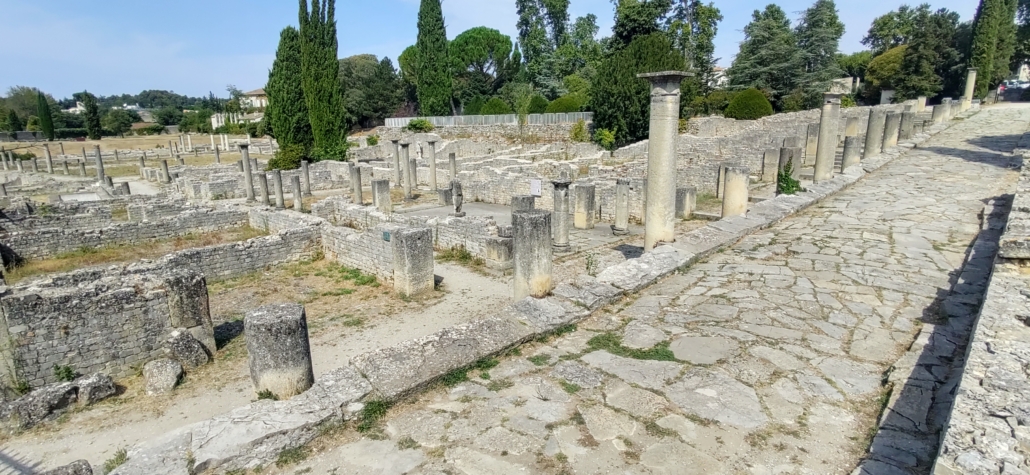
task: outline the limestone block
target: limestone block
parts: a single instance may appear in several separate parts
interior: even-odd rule
[[[93,471],[90,463],[86,460],[78,460],[69,464],[50,470],[41,473],[41,475],[93,475]]]
[[[198,328],[192,332],[195,338],[201,342],[210,354],[214,354],[217,350],[214,338],[214,330],[210,315],[208,296],[205,277],[201,274],[193,271],[180,271],[169,276],[165,281],[168,292],[169,325],[174,328]]]
[[[110,376],[100,373],[96,373],[91,375],[78,378],[73,383],[78,386],[78,393],[77,398],[80,406],[87,406],[95,403],[112,396],[116,393],[117,389],[112,378]]]
[[[410,296],[420,295],[433,290],[435,285],[433,246],[433,234],[430,228],[405,228],[392,233],[391,240],[393,252],[393,277],[395,290],[402,294]]]
[[[303,306],[296,304],[274,304],[262,307],[250,312],[244,319],[244,329],[248,353],[248,364],[255,392],[269,391],[282,400],[299,394],[311,387],[314,382],[306,316]]]
[[[143,372],[143,376],[145,384],[145,391],[147,395],[157,395],[166,393],[172,391],[178,383],[183,374],[183,368],[179,362],[164,358],[151,361],[144,365]]]
[[[166,347],[170,358],[179,362],[185,370],[191,370],[201,367],[209,362],[209,356],[204,346],[198,341],[192,335],[187,329],[180,328],[171,332],[170,336],[166,343]]]

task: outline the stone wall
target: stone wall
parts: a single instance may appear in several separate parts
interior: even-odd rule
[[[169,165],[169,173],[174,177],[173,186],[187,198],[212,200],[246,198],[245,176],[236,164],[211,165],[202,167],[182,166],[173,166]],[[322,190],[341,189],[349,186],[349,177],[348,164],[343,162],[324,161],[310,164],[309,168],[310,186],[313,191]],[[274,202],[274,186],[271,172],[264,171],[265,165],[258,162],[254,169],[254,178],[252,182],[256,194],[260,191],[257,174],[265,172],[269,190],[269,194]],[[300,176],[301,170],[281,170],[284,193],[289,195],[292,191],[292,177]],[[158,182],[162,177],[160,168],[145,168],[144,173],[148,180]]]
[[[538,125],[527,125],[521,127],[517,125],[465,126],[453,126],[437,127],[432,131],[441,138],[450,140],[465,139],[514,143],[524,139],[533,142],[559,142],[568,141],[574,123],[566,124]],[[403,137],[411,133],[401,128],[392,128],[383,126],[376,129],[374,133],[380,136],[381,142]]]

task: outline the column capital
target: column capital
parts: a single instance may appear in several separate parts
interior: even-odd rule
[[[679,94],[681,81],[685,78],[694,76],[694,73],[683,71],[663,71],[661,72],[641,73],[636,75],[639,78],[646,79],[651,83],[652,91],[652,95],[656,94],[660,95],[665,94]]]
[[[836,93],[830,93],[828,92],[823,94],[823,104],[840,104],[841,102],[842,94]]]

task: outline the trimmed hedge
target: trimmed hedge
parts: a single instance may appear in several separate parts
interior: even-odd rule
[[[537,94],[532,97],[530,102],[529,107],[528,113],[533,114],[540,114],[545,113],[549,105],[549,101],[541,95]]]
[[[725,117],[741,120],[753,120],[774,114],[774,112],[771,104],[765,96],[765,95],[756,89],[752,88],[735,95],[724,112]]]
[[[501,99],[493,96],[480,110],[478,115],[501,115],[512,114],[514,113],[511,107]]]
[[[551,102],[547,107],[545,111],[547,113],[567,113],[580,112],[585,102],[582,96],[577,94],[568,94],[570,95],[563,96]]]

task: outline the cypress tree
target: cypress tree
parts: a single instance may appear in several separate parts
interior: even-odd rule
[[[265,89],[269,102],[265,113],[280,148],[292,145],[302,146],[305,150],[309,150],[313,144],[313,140],[309,115],[301,82],[302,73],[301,60],[301,40],[299,31],[291,26],[282,30],[275,60],[269,74],[268,82]]]
[[[310,14],[307,0],[300,0],[300,22],[302,85],[312,133],[314,147],[311,155],[314,160],[344,160],[346,155],[346,120],[347,114],[344,103],[342,86],[339,77],[339,66],[337,56],[338,45],[335,16],[335,0],[312,0]]]
[[[614,131],[616,145],[620,146],[647,138],[649,129],[650,89],[649,82],[636,76],[640,73],[676,70],[684,70],[686,66],[684,57],[675,50],[671,41],[665,33],[658,32],[636,37],[629,45],[606,58],[600,65],[591,93],[596,128]]]
[[[41,92],[37,90],[37,115],[40,119],[41,129],[49,142],[55,140],[55,130],[50,107],[45,95]]]
[[[8,111],[7,122],[7,131],[13,134],[23,129],[23,124],[17,114],[15,110],[11,109]]]
[[[447,38],[440,0],[422,0],[418,16],[417,57],[417,67],[418,75],[417,92],[421,114],[427,116],[447,116],[453,113],[452,102],[453,90]]]
[[[1016,34],[1015,15],[1018,4],[1017,0],[981,0],[974,19],[972,40],[970,48],[970,66],[978,69],[977,81],[974,94],[979,97],[985,97],[988,90],[1008,76],[1010,66],[1009,62],[1015,50]]]
[[[83,92],[83,104],[85,109],[84,113],[85,119],[84,119],[87,136],[90,140],[101,140],[102,127],[100,122],[99,109],[95,96],[87,92]]]

